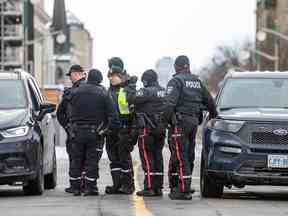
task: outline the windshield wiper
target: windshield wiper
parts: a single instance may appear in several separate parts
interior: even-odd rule
[[[253,108],[260,108],[258,107],[247,106],[243,106],[235,107],[237,106],[233,107],[232,106],[230,107],[222,107],[218,109],[221,111],[227,111],[233,109],[243,109],[248,108],[246,109]]]

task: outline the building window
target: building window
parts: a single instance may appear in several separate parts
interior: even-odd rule
[[[268,9],[272,9],[277,7],[277,0],[265,0],[265,8]]]
[[[64,73],[61,67],[57,67],[56,71],[55,82],[57,84],[61,84],[64,78]]]

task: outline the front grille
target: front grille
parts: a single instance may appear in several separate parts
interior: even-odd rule
[[[253,132],[251,138],[252,145],[253,144],[277,144],[284,145],[288,144],[288,135],[283,136],[277,135],[272,132]]]
[[[260,148],[251,148],[251,150],[250,148],[251,152],[255,153],[268,154],[288,154],[288,149],[274,149],[268,148],[264,149]]]

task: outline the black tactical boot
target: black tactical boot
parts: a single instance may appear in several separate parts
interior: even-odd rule
[[[95,181],[90,181],[86,179],[85,180],[85,187],[84,196],[98,196],[99,194],[98,188],[97,186],[97,182]]]
[[[79,189],[74,189],[73,191],[73,195],[76,196],[81,196],[81,190]]]
[[[157,196],[157,195],[154,190],[150,189],[144,189],[142,190],[137,192],[136,194],[137,196],[150,197]]]
[[[133,186],[129,185],[122,185],[120,189],[118,190],[123,194],[125,194],[130,195],[134,193],[135,189]]]
[[[73,190],[71,186],[66,188],[65,187],[65,192],[68,193],[73,193]]]
[[[121,194],[121,192],[119,190],[121,186],[121,175],[120,171],[118,172],[114,172],[116,171],[112,172],[111,173],[113,184],[112,186],[106,186],[105,191],[106,194]]]
[[[73,195],[76,196],[81,196],[81,180],[70,180],[71,187]]]
[[[99,194],[98,188],[96,187],[95,186],[92,190],[92,188],[88,189],[85,189],[84,196],[98,196]]]
[[[122,194],[119,189],[121,188],[114,186],[106,186],[105,191],[106,194]]]
[[[168,195],[171,200],[192,200],[192,196],[191,193],[185,192],[186,193],[177,192],[173,191],[175,192],[168,193],[170,194]]]
[[[178,191],[178,188],[177,187],[173,187],[171,188],[170,189],[170,193],[174,193]]]
[[[163,196],[163,194],[162,189],[154,189],[155,196]]]
[[[191,194],[194,194],[195,193],[195,189],[193,188],[191,188],[190,191]]]

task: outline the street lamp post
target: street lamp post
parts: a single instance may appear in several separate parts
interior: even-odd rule
[[[279,40],[277,39],[281,38],[280,39],[288,41],[288,36],[272,29],[264,28],[262,28],[257,34],[257,39],[261,42],[265,41],[267,38],[267,34],[271,34],[275,36],[274,49],[274,59],[275,63],[274,65],[275,71],[278,71],[280,67],[279,68],[280,64],[279,52],[280,48],[279,45]]]
[[[261,51],[256,49],[250,48],[251,49],[241,51],[240,57],[241,55],[241,60],[244,61],[250,58],[251,56],[250,52],[257,54],[257,55],[265,58],[271,61],[274,61],[275,62],[279,60],[279,57],[277,56],[273,56]],[[258,72],[260,70],[259,68],[259,64],[257,64],[257,68]]]

